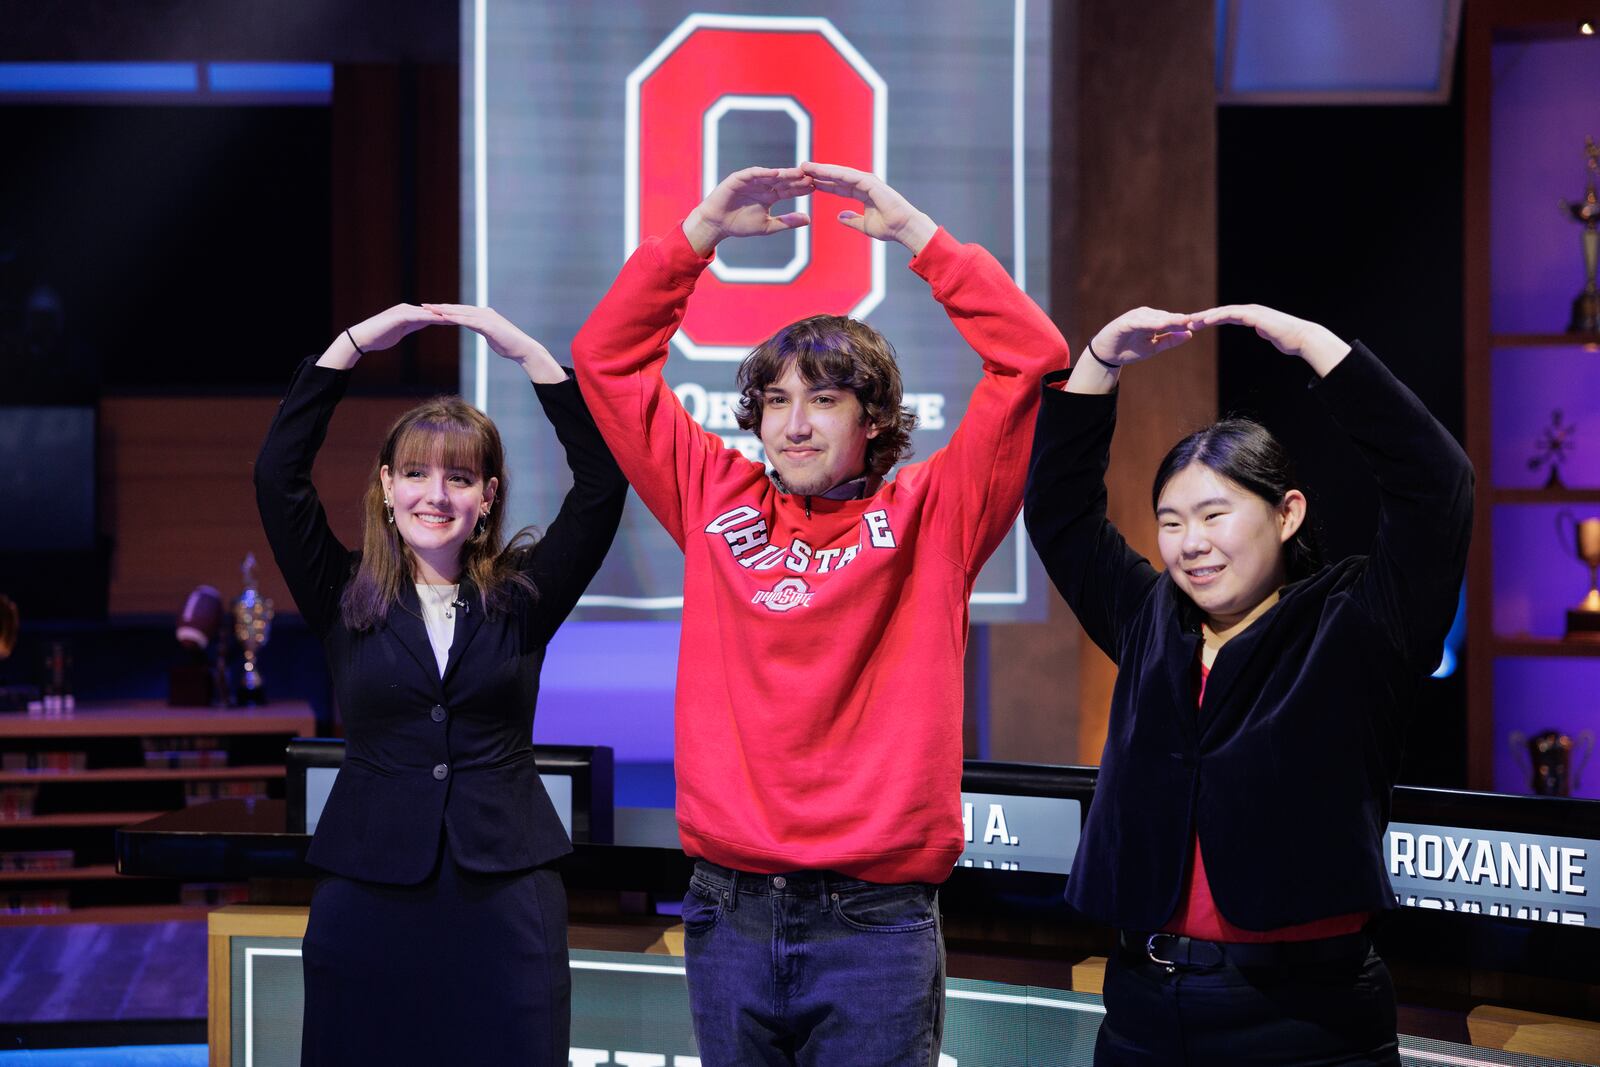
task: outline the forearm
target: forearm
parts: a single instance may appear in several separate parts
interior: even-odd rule
[[[1024,497],[1024,513],[1027,532],[1050,578],[1096,644],[1115,660],[1120,629],[1155,578],[1155,570],[1129,546],[1107,518],[1107,496],[1104,480],[1115,423],[1115,395],[1075,395],[1047,388],[1043,392]]]
[[[362,355],[350,338],[349,330],[340,333],[316,361],[316,366],[337,370],[351,370],[356,364]]]
[[[1352,347],[1323,326],[1313,324],[1300,351],[1299,355],[1319,378],[1324,378],[1350,354]]]
[[[1120,367],[1108,366],[1089,355],[1087,351],[1081,351],[1065,384],[1065,392],[1087,395],[1106,395],[1116,390],[1120,379]]]
[[[936,230],[909,267],[926,281],[965,341],[983,358],[988,374],[1018,378],[1019,387],[1025,383],[1030,396],[1036,391],[1036,382],[1045,374],[1068,366],[1069,347],[1053,322],[1016,283],[1002,265],[980,245],[959,243],[946,231]]]
[[[256,461],[254,480],[258,509],[269,545],[301,612],[314,627],[321,627],[336,613],[338,593],[348,553],[330,529],[311,476],[315,458],[326,435],[333,410],[344,391],[347,376],[307,361],[298,368],[288,393],[278,409]]]

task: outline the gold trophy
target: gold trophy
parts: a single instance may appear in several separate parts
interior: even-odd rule
[[[1570,796],[1572,790],[1581,786],[1580,775],[1595,747],[1595,735],[1591,730],[1580,731],[1576,744],[1572,737],[1553,729],[1544,731],[1529,738],[1519,731],[1511,732],[1509,739],[1513,751],[1531,774],[1531,786],[1535,794],[1549,796]],[[1584,758],[1575,768],[1572,764],[1574,749],[1581,745],[1584,751]]]
[[[253,553],[247,553],[242,567],[244,589],[233,605],[235,637],[243,651],[243,671],[237,694],[239,705],[261,705],[266,703],[265,684],[256,660],[259,649],[268,642],[271,621],[274,614],[273,602],[259,593],[255,572],[256,560]]]
[[[1600,202],[1597,198],[1597,178],[1600,174],[1600,148],[1591,137],[1586,137],[1586,191],[1582,200],[1575,202],[1563,201],[1563,205],[1582,226],[1582,245],[1586,271],[1586,286],[1573,302],[1571,317],[1567,329],[1569,333],[1600,333],[1600,293],[1597,289],[1597,265],[1600,261]]]
[[[1575,545],[1575,555],[1582,562],[1588,565],[1590,573],[1589,590],[1581,602],[1566,612],[1566,637],[1570,639],[1600,640],[1600,516],[1577,520],[1570,511],[1563,509],[1556,517],[1558,536],[1561,540],[1566,541],[1564,524],[1570,522],[1573,527],[1573,539],[1570,543]]]

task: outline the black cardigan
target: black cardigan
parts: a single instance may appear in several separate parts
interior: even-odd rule
[[[1199,710],[1195,704],[1201,615],[1185,594],[1128,546],[1107,517],[1104,478],[1115,421],[1115,394],[1085,396],[1045,387],[1025,497],[1026,527],[1052,579],[1092,639],[1119,667],[1096,792],[1072,870],[1067,900],[1086,915],[1124,929],[1155,930],[1171,920],[1185,880],[1191,830],[1197,829],[1215,902],[1228,922],[1254,931],[1395,906],[1381,851],[1410,706],[1419,684],[1436,666],[1457,605],[1471,524],[1473,472],[1463,451],[1413,394],[1360,343],[1313,390],[1360,449],[1380,486],[1380,525],[1369,555],[1343,560],[1283,589],[1279,603],[1218,651]]]
[[[338,601],[358,558],[333,536],[311,480],[313,462],[351,373],[317,366],[308,358],[298,369],[258,457],[255,478],[258,505],[269,543],[303,617],[324,646],[346,732],[347,753],[308,854],[311,863],[337,874],[377,882],[408,885],[425,879],[434,865],[443,828],[456,860],[465,868],[488,872],[515,870],[550,862],[571,847],[538,777],[532,754],[531,731],[545,646],[600,566],[618,526],[627,488],[572,379],[534,388],[564,447],[574,480],[557,517],[520,564],[539,589],[536,601],[521,595],[515,611],[488,614],[465,576],[460,594],[470,607],[456,613],[454,637],[442,679],[411,583],[385,619],[369,632],[351,631],[342,621]]]

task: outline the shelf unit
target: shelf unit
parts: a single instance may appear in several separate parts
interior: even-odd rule
[[[44,891],[58,898],[64,891],[70,910],[40,913],[0,913],[0,926],[78,922],[159,921],[202,917],[210,906],[181,902],[179,884],[171,880],[120,877],[112,864],[112,830],[183,807],[187,784],[265,781],[269,794],[281,796],[285,768],[280,758],[288,738],[315,734],[315,717],[305,702],[283,702],[256,709],[172,708],[150,701],[111,705],[86,705],[66,715],[44,717],[9,713],[0,715],[0,749],[7,753],[68,751],[83,754],[83,769],[0,769],[0,789],[33,788],[33,815],[0,819],[0,852],[73,850],[75,866],[54,870],[0,868],[0,908],[21,895]],[[227,753],[227,766],[143,766],[146,740],[170,740],[176,749],[195,738],[213,738]]]
[[[1536,407],[1526,399],[1561,378],[1548,370],[1563,362],[1569,375],[1578,359],[1600,359],[1600,333],[1560,333],[1565,308],[1582,283],[1578,227],[1561,216],[1556,200],[1581,195],[1583,134],[1600,135],[1600,113],[1588,106],[1579,128],[1567,128],[1570,109],[1592,103],[1592,86],[1567,89],[1551,71],[1600,69],[1600,41],[1579,37],[1578,24],[1595,10],[1586,0],[1475,0],[1465,8],[1465,340],[1467,450],[1479,474],[1467,602],[1468,785],[1484,791],[1507,786],[1510,729],[1528,729],[1528,688],[1536,684],[1554,694],[1539,723],[1570,731],[1600,726],[1592,701],[1564,699],[1585,672],[1600,674],[1600,640],[1564,639],[1547,632],[1552,613],[1570,606],[1550,600],[1560,581],[1557,543],[1537,529],[1559,507],[1600,505],[1600,484],[1553,488],[1518,487],[1510,473],[1534,443],[1528,420],[1552,408],[1589,404],[1584,388],[1548,394],[1553,401]],[[1496,361],[1529,390],[1511,401],[1503,388],[1496,407]],[[1600,424],[1590,411],[1580,417],[1578,445],[1591,449],[1600,438]],[[1589,468],[1567,481],[1600,481]],[[1573,587],[1569,602],[1577,603],[1583,588]]]

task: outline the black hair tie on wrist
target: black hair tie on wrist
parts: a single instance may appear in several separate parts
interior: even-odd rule
[[[347,338],[360,356],[365,356],[366,354],[354,340],[353,336],[348,327],[344,332]]]
[[[1092,340],[1086,343],[1085,349],[1093,359],[1107,369],[1114,372],[1120,371],[1121,367],[1117,364],[1110,363],[1099,357],[1092,349]]]

